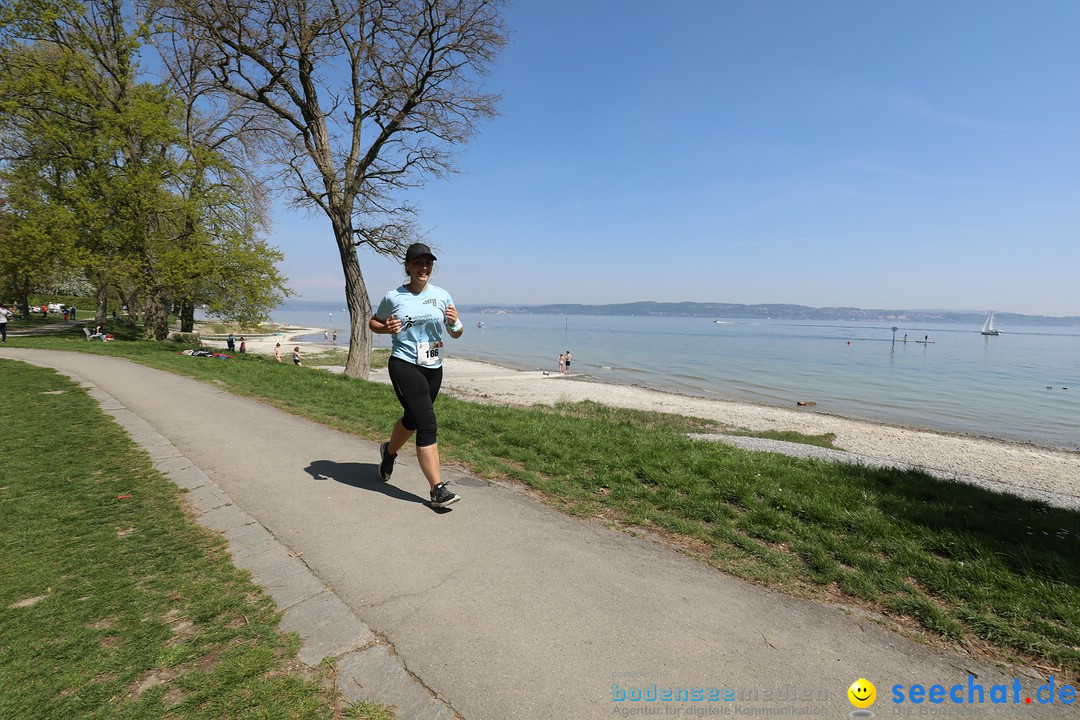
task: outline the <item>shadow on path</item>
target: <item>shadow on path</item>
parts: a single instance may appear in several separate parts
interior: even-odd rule
[[[7,335],[19,337],[60,334],[74,330],[92,323],[92,318],[87,320],[78,320],[62,322],[54,321],[49,323],[35,324],[28,326],[24,325],[17,327],[9,327]]]
[[[325,460],[317,460],[312,462],[304,469],[316,480],[331,479],[349,486],[380,493],[395,499],[427,505],[427,499],[397,487],[390,483],[382,481],[379,475],[377,463],[342,463]]]

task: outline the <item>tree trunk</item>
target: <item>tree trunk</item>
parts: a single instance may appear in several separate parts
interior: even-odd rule
[[[145,310],[144,339],[162,341],[168,337],[168,318],[166,305],[160,289],[153,289],[148,294]]]
[[[139,320],[138,311],[141,303],[138,290],[130,287],[126,293],[123,287],[117,286],[117,293],[119,297],[120,309],[124,314],[123,321],[126,325],[132,326],[136,326]],[[144,311],[144,320],[149,324],[146,313]],[[152,301],[152,298],[146,302]]]
[[[372,312],[371,305],[356,252],[351,224],[347,214],[344,220],[339,217],[331,218],[345,277],[345,287],[347,304],[350,316],[350,327],[351,341],[345,368],[345,375],[366,380],[369,374],[371,358],[371,336],[368,324]]]
[[[96,294],[95,325],[100,324],[104,325],[106,322],[108,294],[108,287],[104,281],[103,274],[99,274],[98,282],[98,286]]]
[[[15,300],[19,312],[23,318],[29,319],[29,314],[30,310],[29,301],[30,293],[31,289],[28,284],[23,281],[20,275],[16,274],[13,280],[11,288],[12,292],[12,296]]]
[[[181,300],[179,313],[180,321],[180,332],[185,333],[189,333],[194,332],[194,316],[195,306],[194,301],[189,299]]]

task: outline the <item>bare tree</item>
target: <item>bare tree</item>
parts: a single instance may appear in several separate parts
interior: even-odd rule
[[[480,121],[494,116],[497,95],[481,91],[480,81],[506,42],[501,0],[163,0],[159,15],[188,36],[219,90],[241,100],[250,116],[244,127],[262,135],[264,149],[295,193],[297,204],[321,209],[329,219],[344,272],[352,336],[346,374],[366,378],[370,365],[371,338],[366,324],[372,309],[356,250],[365,245],[381,255],[396,256],[416,236],[415,207],[405,197],[406,191],[453,170],[451,150],[474,135]]]

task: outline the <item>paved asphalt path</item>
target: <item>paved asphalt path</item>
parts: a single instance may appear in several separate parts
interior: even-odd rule
[[[9,343],[0,356],[53,367],[111,398],[157,431],[295,555],[397,655],[417,681],[465,720],[533,718],[598,718],[624,715],[622,711],[683,716],[759,714],[846,717],[854,710],[846,690],[859,677],[877,685],[876,715],[961,713],[970,717],[1080,717],[1078,706],[1023,704],[1046,680],[1019,668],[998,668],[912,642],[867,618],[764,590],[724,575],[655,542],[559,514],[513,488],[447,472],[462,501],[439,513],[427,506],[427,488],[412,454],[401,454],[391,483],[377,479],[378,444],[337,432],[204,383],[106,356],[11,348]],[[894,705],[891,700],[893,685],[967,685],[970,672],[989,694],[992,685],[1022,680],[1021,705]],[[733,688],[734,701],[633,702],[634,691],[655,685],[659,688]]]

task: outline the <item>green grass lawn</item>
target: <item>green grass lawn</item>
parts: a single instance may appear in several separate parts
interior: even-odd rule
[[[613,409],[592,402],[525,409],[476,404],[445,397],[439,399],[440,449],[444,462],[456,463],[483,477],[512,479],[529,485],[567,512],[655,532],[726,572],[799,596],[840,601],[877,612],[932,641],[964,646],[974,654],[1033,662],[1065,679],[1080,677],[1080,514],[965,485],[939,481],[921,472],[874,469],[751,452],[686,438],[686,433],[716,431],[715,425],[705,420]],[[64,338],[39,338],[19,343],[123,355],[160,368],[191,375],[371,440],[381,438],[400,412],[391,388],[253,356],[227,361],[193,359],[155,343],[127,342],[93,345]]]
[[[278,631],[278,614],[273,602],[232,565],[219,536],[196,525],[182,509],[179,490],[152,467],[146,454],[76,385],[56,372],[0,359],[4,390],[0,395],[0,627],[0,718],[111,718],[195,720],[217,718],[306,719],[355,718],[386,720],[394,715],[373,705],[345,709],[295,658],[299,641]]]

